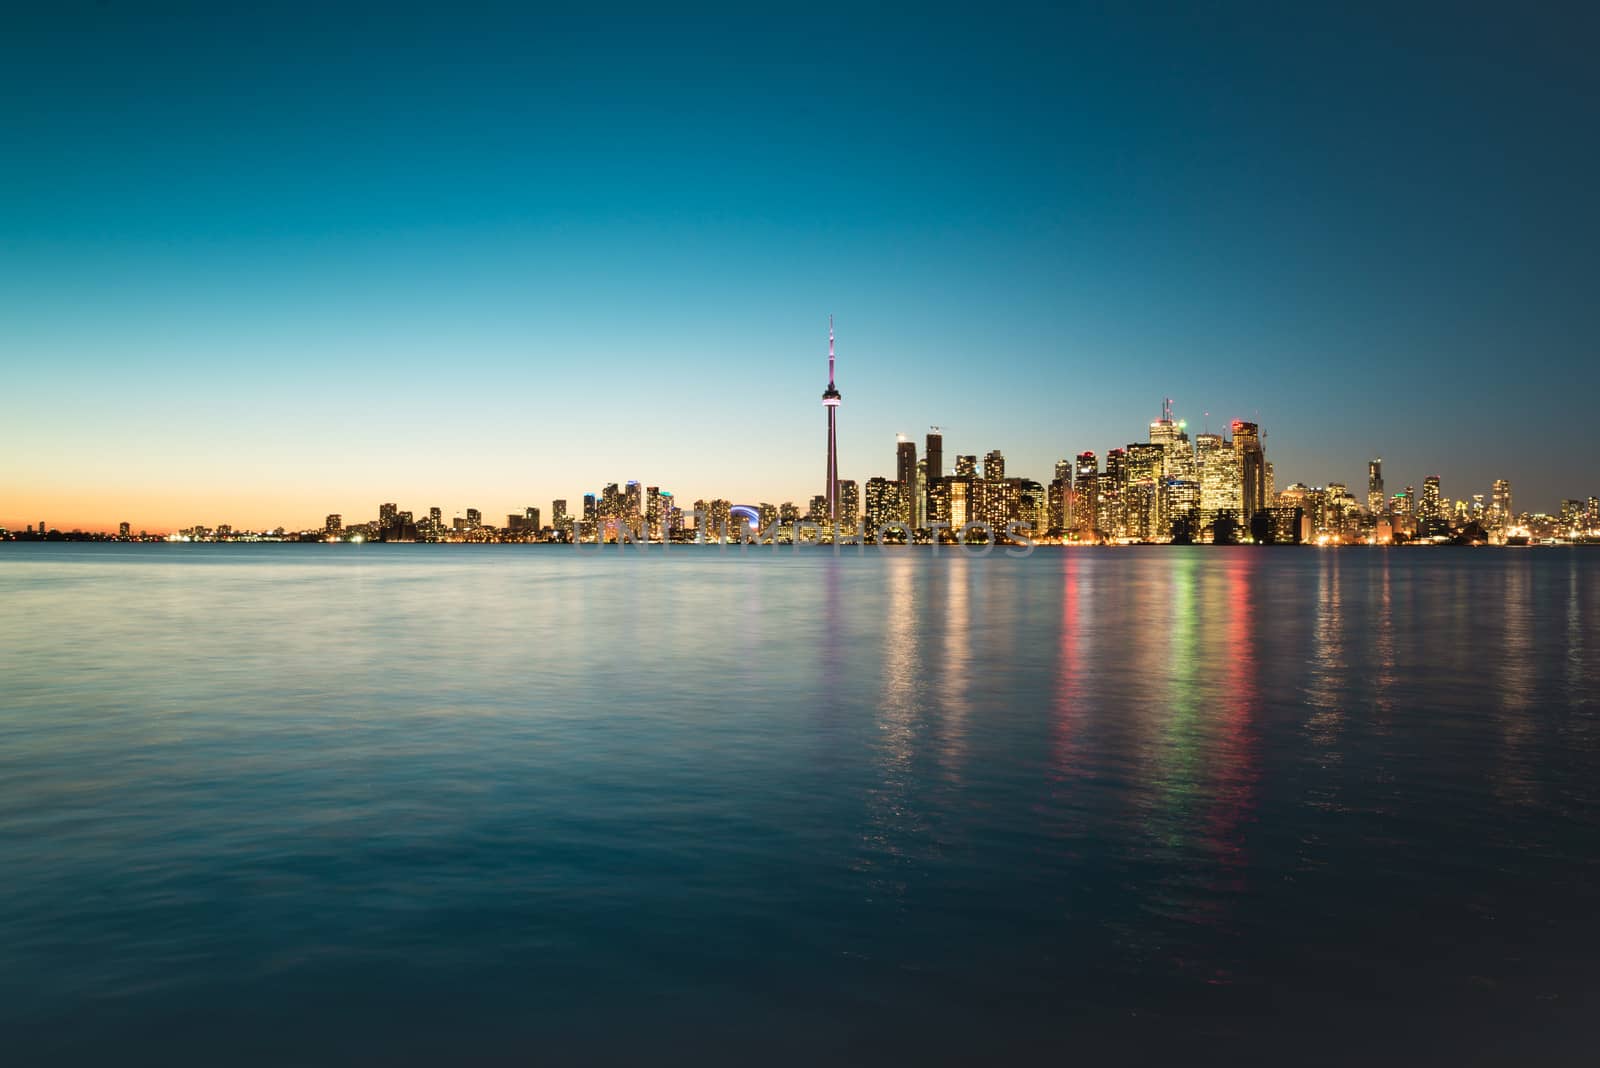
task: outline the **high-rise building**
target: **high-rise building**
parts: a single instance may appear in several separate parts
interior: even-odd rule
[[[1515,516],[1512,505],[1511,484],[1507,479],[1496,479],[1492,485],[1490,516],[1491,522],[1496,529],[1503,529],[1515,525]]]
[[[918,463],[914,441],[903,435],[897,437],[896,456],[896,481],[900,484],[898,520],[914,526],[919,525],[917,513]]]
[[[391,502],[381,503],[379,510],[379,525],[382,530],[387,530],[394,526],[398,511],[398,504]]]
[[[875,476],[866,482],[866,525],[869,531],[875,533],[892,523],[903,522],[902,482]]]
[[[837,483],[833,516],[842,528],[854,529],[860,517],[860,499],[858,482],[852,480],[841,480]]]
[[[829,325],[829,350],[828,354],[829,376],[828,385],[821,398],[827,412],[827,438],[825,484],[825,521],[832,526],[839,517],[839,488],[836,431],[836,412],[843,398],[835,386],[835,360],[833,320],[830,314]]]
[[[1098,459],[1093,451],[1086,451],[1079,454],[1076,461],[1073,516],[1075,528],[1091,537],[1100,525],[1100,512]]]
[[[996,449],[991,451],[984,456],[982,478],[986,481],[999,481],[1005,479],[1005,464],[1003,456],[1000,450]]]
[[[1444,518],[1444,508],[1441,493],[1441,481],[1438,475],[1430,475],[1424,478],[1424,485],[1421,499],[1417,507],[1417,516],[1423,520],[1434,520]]]
[[[1237,457],[1230,443],[1219,434],[1203,433],[1195,437],[1197,475],[1200,486],[1200,533],[1214,527],[1218,515],[1229,514],[1236,523],[1242,515],[1242,487]]]
[[[971,479],[978,477],[977,455],[957,455],[954,470],[955,477]]]
[[[1236,420],[1232,424],[1234,451],[1238,462],[1241,491],[1241,517],[1246,527],[1255,513],[1267,507],[1265,458],[1258,427],[1255,423]]]
[[[1126,536],[1143,540],[1156,540],[1167,534],[1161,490],[1162,481],[1165,477],[1166,447],[1160,444],[1144,442],[1129,444],[1126,448],[1126,460],[1123,495],[1127,528]]]
[[[466,518],[469,529],[479,529],[482,525],[481,511],[476,508],[468,508],[466,511]]]
[[[937,489],[944,476],[942,460],[942,431],[937,426],[931,427],[925,438],[925,447],[923,463],[924,501],[924,526],[940,521],[948,521],[947,513],[942,516],[935,505],[935,497],[943,494]]]
[[[1387,506],[1387,499],[1384,489],[1384,481],[1382,473],[1382,458],[1371,459],[1368,466],[1367,507],[1369,512],[1375,516],[1385,513]]]
[[[1186,424],[1173,418],[1171,398],[1164,400],[1162,417],[1150,424],[1149,442],[1163,449],[1163,478],[1176,478],[1192,481],[1196,476],[1196,459],[1186,431]]]
[[[119,524],[119,538],[126,539],[130,538],[131,525],[128,521],[124,521]]]
[[[338,535],[343,531],[342,515],[338,514],[327,514],[325,521],[325,533],[331,535]]]
[[[1064,533],[1073,527],[1073,513],[1072,460],[1060,459],[1054,466],[1054,476],[1046,492],[1047,497],[1045,523],[1045,529]]]
[[[1127,526],[1124,508],[1124,492],[1126,477],[1126,453],[1122,448],[1108,451],[1104,470],[1100,479],[1100,522],[1105,533],[1112,538],[1127,538]]]

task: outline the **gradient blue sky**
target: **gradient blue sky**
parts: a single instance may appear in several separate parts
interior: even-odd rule
[[[331,510],[365,520],[381,500],[498,515],[633,477],[693,497],[802,501],[822,488],[826,315],[838,317],[843,477],[893,474],[894,434],[946,427],[946,456],[1002,448],[1012,471],[1047,481],[1055,458],[1141,440],[1166,394],[1193,428],[1258,417],[1279,481],[1364,483],[1366,458],[1381,453],[1392,491],[1437,472],[1453,497],[1510,476],[1522,508],[1600,491],[1594,424],[1600,252],[1600,22],[1594,5],[1454,6],[1286,6],[905,11],[868,18],[812,7],[792,16],[610,14],[605,19],[481,7],[469,15],[383,7],[153,15],[118,6],[13,11],[0,38],[0,525],[311,525]]]

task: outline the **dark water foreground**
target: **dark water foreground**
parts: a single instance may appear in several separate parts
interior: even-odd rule
[[[1595,1063],[1600,1003],[1600,551],[1041,550],[1024,560],[897,549],[866,554],[429,546],[43,546],[0,546],[0,1062],[9,1064],[850,1063]]]

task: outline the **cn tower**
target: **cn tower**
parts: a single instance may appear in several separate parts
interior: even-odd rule
[[[829,322],[828,385],[822,396],[822,401],[827,411],[826,507],[828,524],[832,528],[836,528],[838,519],[838,483],[836,429],[836,412],[842,398],[835,385],[835,361],[833,319],[830,314]]]

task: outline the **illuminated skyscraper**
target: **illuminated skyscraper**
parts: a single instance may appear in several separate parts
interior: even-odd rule
[[[1496,529],[1502,529],[1515,525],[1515,516],[1512,504],[1511,484],[1506,478],[1493,481],[1492,488],[1490,514],[1491,522]]]
[[[341,514],[328,514],[325,520],[325,533],[331,535],[338,535],[343,531],[342,518]]]
[[[1054,477],[1048,486],[1045,525],[1045,529],[1061,532],[1071,529],[1073,524],[1072,461],[1062,458],[1054,465]]]
[[[825,485],[825,520],[828,525],[833,525],[839,517],[839,488],[836,433],[836,411],[843,399],[835,384],[835,361],[833,320],[830,314],[829,325],[829,350],[828,354],[829,376],[828,385],[821,398],[827,412],[827,439]]]
[[[936,521],[947,521],[947,515],[941,516],[936,507],[935,497],[939,495],[938,486],[944,475],[942,463],[942,433],[939,427],[931,427],[925,439],[924,468],[923,476],[924,484],[924,526]]]
[[[1126,452],[1121,449],[1113,449],[1108,452],[1104,471],[1100,479],[1100,524],[1105,533],[1112,538],[1122,538],[1127,536],[1123,494],[1126,476]]]
[[[1228,513],[1237,521],[1242,515],[1242,489],[1236,455],[1230,443],[1220,435],[1207,433],[1195,436],[1196,462],[1200,493],[1199,505],[1201,529],[1214,527],[1217,515]]]
[[[914,441],[901,434],[897,439],[896,454],[896,481],[900,484],[898,520],[913,525],[919,525],[916,504],[918,481],[918,465]],[[869,527],[871,509],[869,493]]]
[[[1164,401],[1162,417],[1150,424],[1149,442],[1163,448],[1163,477],[1191,480],[1196,477],[1196,466],[1195,457],[1186,432],[1186,424],[1173,418],[1172,403],[1170,397]]]
[[[379,526],[381,530],[387,531],[394,525],[398,510],[397,504],[392,502],[380,503],[379,516]]]
[[[1258,511],[1267,507],[1267,502],[1264,453],[1257,424],[1236,420],[1232,424],[1234,450],[1238,463],[1241,491],[1241,517],[1247,528],[1250,519]]]
[[[1005,465],[1004,458],[1000,450],[996,449],[986,454],[983,463],[983,472],[982,477],[987,481],[999,481],[1005,479]]]
[[[1430,475],[1425,477],[1421,500],[1416,508],[1419,519],[1426,520],[1440,519],[1444,517],[1440,477],[1436,475]]]
[[[1382,458],[1375,458],[1369,461],[1368,469],[1367,506],[1369,512],[1376,516],[1385,512],[1387,507],[1387,498],[1384,491],[1384,482],[1382,472]]]
[[[1166,536],[1165,521],[1161,490],[1161,483],[1165,476],[1166,447],[1160,444],[1146,442],[1127,445],[1123,495],[1127,536],[1144,540],[1153,540]]]
[[[1075,527],[1090,537],[1099,526],[1099,476],[1097,455],[1090,450],[1078,455],[1076,462],[1073,515]]]
[[[466,518],[469,528],[473,529],[477,529],[482,526],[481,511],[476,508],[468,508],[466,511]]]
[[[833,516],[837,523],[847,530],[855,527],[860,517],[860,499],[858,482],[851,480],[841,480],[837,483]]]
[[[128,521],[124,521],[119,524],[119,538],[126,539],[130,538],[131,525]]]
[[[875,534],[890,523],[904,522],[902,494],[904,483],[874,476],[866,482],[866,525],[869,531]]]

